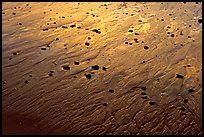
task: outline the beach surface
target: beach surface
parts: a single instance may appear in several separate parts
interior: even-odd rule
[[[21,134],[28,135],[35,134],[94,135],[109,135],[113,134],[124,135],[202,135],[202,129],[202,6],[201,2],[114,2],[2,2],[2,129],[3,135],[12,134]]]

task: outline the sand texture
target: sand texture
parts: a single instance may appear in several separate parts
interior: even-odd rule
[[[119,134],[142,135],[195,135],[202,134],[202,54],[202,2],[169,2],[79,2],[9,2],[2,2],[2,94],[3,134],[46,134],[101,135]]]

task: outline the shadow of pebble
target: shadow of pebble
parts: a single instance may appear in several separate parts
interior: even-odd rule
[[[108,104],[107,103],[103,103],[103,106],[108,106]]]

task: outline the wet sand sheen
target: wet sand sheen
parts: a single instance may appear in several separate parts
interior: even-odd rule
[[[3,2],[2,6],[2,90],[3,134],[90,134],[94,135],[103,134],[171,134],[175,135],[188,134],[194,135],[201,134],[201,124],[202,60],[202,2],[176,3],[115,2],[111,3],[97,2],[88,3],[84,2],[55,2],[46,3],[40,2]]]

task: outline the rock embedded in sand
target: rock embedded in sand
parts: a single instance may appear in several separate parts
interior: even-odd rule
[[[109,92],[112,93],[115,91],[112,89],[110,89]]]
[[[147,99],[147,96],[143,96],[140,98]]]
[[[47,31],[49,29],[47,28],[43,28],[43,31]]]
[[[85,74],[85,75],[87,79],[91,79],[92,75],[91,77],[91,74]]]
[[[103,66],[102,69],[102,70],[106,71],[107,69],[107,68]]]
[[[66,26],[62,26],[62,28],[69,28]]]
[[[41,50],[46,50],[46,47],[42,47]]]
[[[27,80],[24,82],[27,84],[30,82]]]
[[[80,63],[76,61],[74,61],[75,66],[76,65],[79,65]]]
[[[190,92],[194,92],[196,90],[192,89],[187,90]]]
[[[198,19],[198,22],[201,23],[202,23],[202,19]]]
[[[61,67],[65,70],[70,70],[70,67],[68,65],[64,65]]]
[[[99,66],[97,65],[95,65],[91,67],[93,68],[91,69],[95,70],[99,70]]]
[[[156,103],[152,101],[149,102],[150,105],[154,105]]]
[[[185,77],[179,74],[176,74],[176,78],[179,78],[183,79]]]

